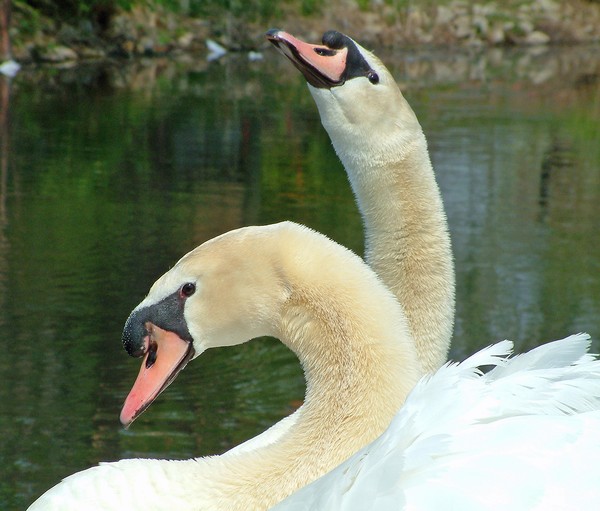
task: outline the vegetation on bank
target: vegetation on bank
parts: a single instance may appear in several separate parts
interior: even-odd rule
[[[327,28],[339,28],[367,44],[378,46],[406,44],[446,45],[451,44],[478,45],[533,44],[586,42],[600,42],[600,0],[328,0],[247,0],[65,0],[61,2],[50,0],[0,0],[12,8],[12,25],[10,31],[14,55],[19,60],[46,60],[55,61],[141,54],[154,54],[175,51],[204,49],[207,38],[213,39],[229,49],[254,49],[263,42],[261,35],[265,29],[274,24],[311,38],[317,37]],[[48,51],[59,46],[60,51]]]

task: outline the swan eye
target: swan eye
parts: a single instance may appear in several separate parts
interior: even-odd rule
[[[378,84],[379,82],[379,77],[377,73],[373,71],[369,71],[367,74],[367,77],[369,81],[373,84]]]
[[[194,294],[196,290],[196,287],[194,283],[186,283],[181,287],[180,292],[180,296],[183,298],[187,298]]]

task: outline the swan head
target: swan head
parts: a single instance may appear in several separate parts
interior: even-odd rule
[[[276,237],[284,246],[283,236],[289,231],[298,231],[289,222],[270,226],[246,228],[235,230],[208,241],[187,254],[153,284],[147,296],[132,312],[126,322],[122,336],[123,346],[131,356],[143,358],[139,374],[124,404],[120,418],[123,425],[129,426],[175,378],[188,362],[211,347],[235,345],[263,335],[276,335],[271,318],[277,314],[277,307],[283,300],[286,291],[277,275],[278,244],[269,243],[277,230],[283,235]]]
[[[338,154],[346,164],[346,155],[355,158],[364,155],[372,159],[376,153],[390,153],[409,144],[416,133],[421,131],[417,118],[403,97],[392,75],[379,58],[349,37],[337,31],[326,31],[320,45],[308,44],[281,30],[273,29],[267,32],[266,37],[304,76],[319,110],[322,123],[329,134]]]

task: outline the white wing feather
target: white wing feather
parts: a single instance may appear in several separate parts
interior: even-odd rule
[[[421,380],[384,434],[333,471],[293,495],[274,508],[279,511],[308,510],[461,510],[552,510],[597,508],[600,500],[600,362],[587,353],[591,341],[586,334],[580,334],[536,348],[525,354],[508,359],[513,344],[505,341],[480,351],[459,364],[448,364],[432,375]],[[481,366],[494,366],[486,375],[477,369]]]

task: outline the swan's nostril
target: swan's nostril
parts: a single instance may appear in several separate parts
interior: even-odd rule
[[[148,369],[153,366],[155,362],[157,357],[158,346],[156,342],[152,340],[150,340],[147,352],[148,353],[147,358],[145,364],[147,369]]]
[[[320,47],[316,47],[315,49],[314,47],[314,52],[321,56],[330,57],[330,56],[334,56],[336,55],[336,51],[328,48]]]

